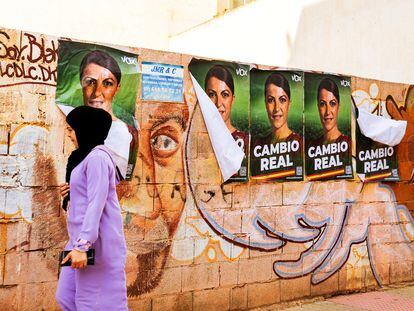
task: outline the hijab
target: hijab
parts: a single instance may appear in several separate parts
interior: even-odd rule
[[[86,106],[79,106],[71,111],[66,118],[67,123],[71,126],[75,133],[78,145],[78,148],[71,153],[68,159],[65,179],[68,184],[70,180],[71,173],[75,167],[83,161],[92,150],[94,148],[99,145],[102,145],[107,137],[112,123],[112,118],[110,114],[103,109]],[[63,202],[62,208],[66,211],[68,202],[70,198],[70,192]]]

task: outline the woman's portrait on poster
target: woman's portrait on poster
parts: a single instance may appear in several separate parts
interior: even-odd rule
[[[227,127],[234,139],[246,154],[248,142],[248,134],[238,129],[232,124],[231,115],[232,106],[233,106],[235,98],[235,91],[234,80],[232,74],[225,66],[219,65],[215,65],[208,70],[205,79],[205,92],[215,105]]]
[[[264,95],[266,111],[271,128],[271,132],[267,136],[260,138],[256,141],[257,145],[273,144],[278,142],[297,141],[302,145],[303,140],[301,135],[293,131],[289,126],[288,121],[289,111],[291,107],[291,92],[288,80],[280,73],[272,73],[266,78],[264,89]]]
[[[317,91],[317,104],[319,116],[323,131],[323,135],[308,144],[311,146],[322,145],[326,144],[343,142],[344,141],[348,143],[348,150],[350,150],[351,139],[342,133],[338,126],[338,119],[340,111],[340,96],[338,87],[334,80],[330,78],[323,78],[319,84]]]
[[[120,91],[122,74],[119,66],[115,59],[106,52],[99,50],[95,50],[86,54],[82,60],[79,70],[80,82],[82,88],[83,100],[83,105],[103,109],[111,115],[112,119],[112,124],[107,138],[104,143],[112,152],[118,167],[123,177],[126,177],[130,152],[136,148],[137,138],[137,129],[117,118],[113,111],[113,102],[116,95]]]

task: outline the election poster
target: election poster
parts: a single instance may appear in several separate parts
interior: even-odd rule
[[[352,159],[351,124],[351,92],[350,77],[323,74],[309,73],[305,73],[305,167],[308,180],[340,179],[353,178]]]
[[[138,55],[100,45],[70,41],[60,40],[58,52],[58,74],[56,92],[56,104],[66,115],[75,107],[83,105],[104,109],[112,116],[112,124],[107,138],[104,143],[109,148],[122,176],[127,179],[131,178],[137,154],[138,142],[138,125],[135,119],[135,107],[139,82],[138,65]]]
[[[397,151],[397,146],[389,146],[373,140],[363,135],[357,121],[356,124],[356,171],[359,178],[364,181],[397,181],[400,179],[398,170]],[[402,96],[404,89],[404,84],[391,83],[354,77],[352,79],[352,100],[359,113],[363,110],[371,114],[382,117],[386,119],[392,119],[393,114],[398,115],[400,108],[397,102],[403,102]],[[379,126],[379,124],[367,124],[373,127]]]
[[[303,180],[303,104],[304,96],[303,92],[304,80],[303,72],[293,71],[281,71],[252,69],[250,73],[251,123],[250,173],[252,179],[263,180]]]
[[[216,61],[210,61],[198,59],[193,59],[189,65],[189,69],[191,73],[197,81],[204,89],[206,93],[218,110],[227,128],[236,142],[243,151],[245,155],[240,170],[227,181],[232,182],[243,182],[248,180],[248,160],[249,142],[250,138],[249,133],[249,106],[250,98],[249,89],[250,85],[249,78],[249,65],[228,62]]]

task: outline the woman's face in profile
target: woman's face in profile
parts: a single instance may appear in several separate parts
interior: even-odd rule
[[[75,132],[67,123],[66,128],[67,132],[69,137],[71,141],[77,149],[78,146]]]
[[[337,127],[337,122],[339,107],[339,103],[337,99],[333,93],[324,89],[319,92],[318,101],[318,107],[321,123],[323,128],[326,133],[333,129]]]
[[[287,123],[288,113],[290,105],[290,100],[284,89],[273,84],[269,84],[266,89],[265,98],[266,104],[266,108],[269,120],[272,125],[273,129],[279,129],[283,127]]]
[[[112,112],[112,105],[113,99],[119,88],[119,86],[115,77],[112,72],[105,68],[94,63],[90,63],[85,67],[81,81],[81,83],[83,94],[84,105],[103,109],[110,113]]]
[[[232,104],[233,104],[234,96],[232,92],[225,82],[220,80],[215,77],[211,77],[208,81],[206,87],[206,93],[216,106],[222,117],[225,122],[230,119],[230,115]]]

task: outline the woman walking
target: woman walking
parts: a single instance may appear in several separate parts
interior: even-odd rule
[[[123,224],[116,192],[116,185],[119,180],[116,167],[108,149],[103,145],[112,123],[111,115],[106,110],[85,106],[79,106],[69,113],[66,120],[75,132],[78,148],[69,156],[67,170],[70,177],[70,207],[68,211],[68,226],[69,241],[64,249],[72,251],[63,259],[63,263],[71,259],[71,267],[62,267],[55,297],[63,310],[127,310],[126,285],[125,273],[126,245],[123,230]],[[95,265],[87,266],[86,252],[90,249],[95,249]]]

